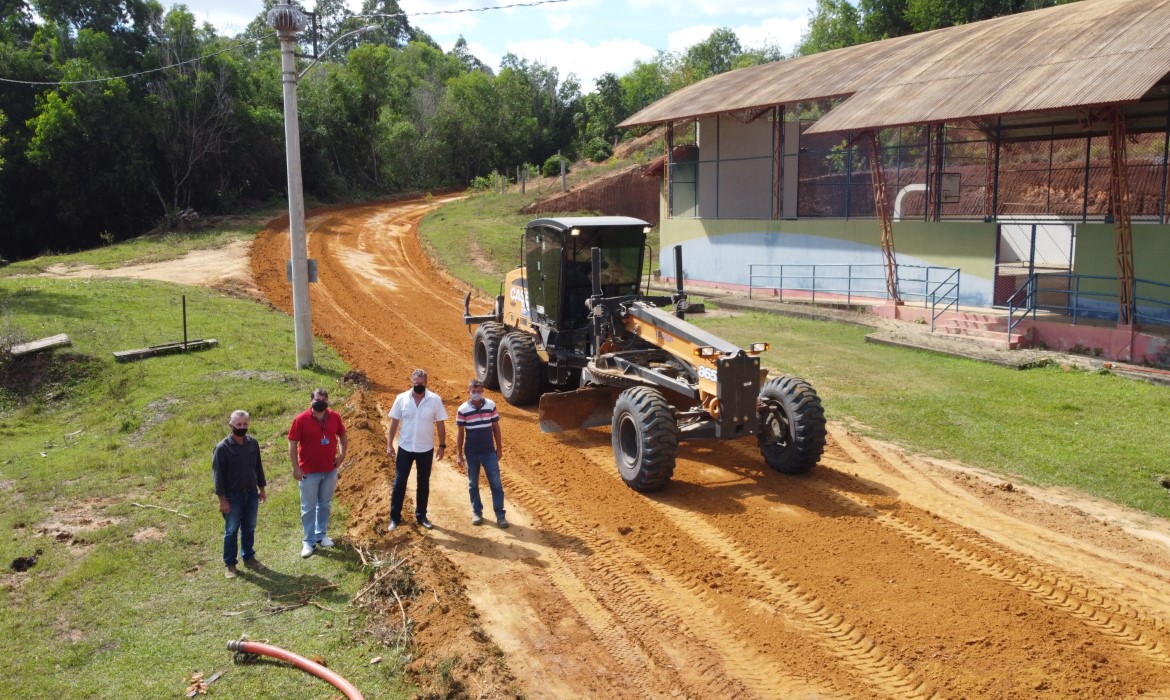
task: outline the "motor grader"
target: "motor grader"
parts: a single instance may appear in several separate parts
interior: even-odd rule
[[[684,320],[689,306],[682,282],[681,246],[674,247],[677,284],[671,296],[649,296],[649,280],[642,277],[648,223],[631,217],[591,217],[539,218],[528,223],[522,236],[521,266],[507,274],[491,315],[470,314],[470,292],[464,300],[464,322],[473,327],[474,376],[514,405],[523,406],[539,400],[539,424],[545,433],[611,424],[613,454],[622,479],[633,489],[646,492],[663,488],[673,475],[680,440],[730,440],[755,435],[766,464],[781,472],[793,474],[809,471],[822,455],[827,430],[820,399],[808,381],[788,376],[768,378],[758,356],[770,347],[763,341],[742,349]]]

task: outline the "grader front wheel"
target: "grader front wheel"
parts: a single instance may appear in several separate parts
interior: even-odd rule
[[[757,437],[761,452],[768,465],[778,471],[789,474],[805,473],[816,465],[823,453],[826,440],[826,423],[820,399],[811,385],[804,380],[794,377],[784,376],[768,380],[761,389],[759,404],[760,429]]]
[[[505,336],[500,346],[497,361],[497,375],[501,393],[508,403],[519,406],[531,404],[539,397],[541,389],[541,360],[537,352],[533,337],[525,333],[513,332]]]
[[[659,490],[665,486],[673,475],[678,445],[678,427],[673,410],[661,393],[647,387],[633,387],[623,391],[615,402],[612,424],[612,445],[616,464],[624,481],[636,491],[647,492]]]
[[[473,345],[474,370],[476,379],[482,382],[486,388],[494,390],[499,388],[499,383],[497,369],[498,356],[501,343],[506,333],[505,327],[500,322],[485,322],[478,327],[474,336]]]

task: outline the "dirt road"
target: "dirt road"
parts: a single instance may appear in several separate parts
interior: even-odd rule
[[[807,477],[782,476],[766,468],[753,442],[683,444],[672,484],[662,494],[640,495],[624,485],[613,466],[608,429],[553,435],[540,434],[534,411],[501,404],[505,449],[502,461],[511,528],[472,527],[465,480],[451,461],[435,464],[429,515],[438,527],[426,533],[413,524],[387,536],[388,470],[382,422],[394,394],[407,388],[410,369],[423,366],[453,415],[471,373],[471,339],[461,320],[463,288],[433,268],[417,242],[417,221],[440,201],[336,209],[309,217],[309,255],[319,260],[320,280],[311,290],[314,330],[374,383],[353,408],[369,433],[342,476],[342,496],[351,507],[350,537],[442,557],[436,568],[474,604],[470,631],[456,615],[434,616],[421,653],[444,638],[449,648],[485,633],[501,647],[517,682],[529,697],[808,698],[1091,698],[1170,697],[1170,523],[1070,495],[1018,487],[968,469],[910,456],[832,425],[823,463]],[[272,229],[258,237],[251,256],[256,283],[278,307],[292,307],[283,264],[288,255],[287,230]]]

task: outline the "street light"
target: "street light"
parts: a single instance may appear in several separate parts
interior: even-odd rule
[[[307,252],[297,104],[297,78],[295,51],[295,35],[307,26],[305,14],[285,2],[273,7],[267,14],[268,23],[277,33],[281,46],[283,94],[285,125],[290,244],[291,253],[290,274],[292,284],[294,325],[297,369],[312,365],[313,357]]]

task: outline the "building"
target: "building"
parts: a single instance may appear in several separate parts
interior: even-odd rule
[[[682,245],[686,278],[723,284],[888,299],[887,314],[908,314],[911,308],[1010,307],[1012,326],[1040,328],[1020,315],[1042,310],[1076,321],[1114,322],[1108,352],[1122,359],[1153,361],[1170,350],[1142,334],[1142,326],[1170,326],[1170,213],[1166,199],[1170,149],[1170,0],[1085,0],[1070,4],[723,73],[672,94],[623,121],[622,127],[662,125],[667,139],[661,203],[662,275],[674,277],[672,246]]]

